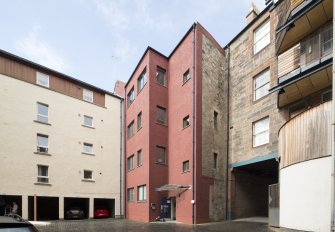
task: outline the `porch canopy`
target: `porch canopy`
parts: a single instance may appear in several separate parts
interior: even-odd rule
[[[186,186],[174,184],[167,184],[162,186],[158,188],[156,188],[157,193],[158,192],[164,191],[175,190],[186,189],[190,189],[191,187],[190,185]]]

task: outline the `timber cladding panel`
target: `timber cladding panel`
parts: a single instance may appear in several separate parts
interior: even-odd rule
[[[94,90],[93,88],[87,87],[78,82],[60,76],[54,75],[50,72],[43,70],[39,70],[36,68],[32,67],[28,64],[26,64],[12,60],[8,58],[0,56],[0,73],[10,77],[24,81],[36,85],[36,72],[40,72],[49,75],[49,89],[62,94],[82,100],[83,98],[83,89],[89,90],[93,92],[93,103],[100,106],[105,107],[105,93]]]
[[[280,129],[279,138],[280,168],[284,168],[290,165],[313,159],[319,158],[331,155],[331,101],[330,101],[313,108],[300,114],[289,121]]]

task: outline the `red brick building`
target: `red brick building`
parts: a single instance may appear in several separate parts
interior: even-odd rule
[[[126,205],[126,218],[143,221],[154,221],[158,216],[186,223],[201,223],[213,220],[223,220],[226,216],[226,180],[225,176],[227,165],[227,141],[225,136],[227,132],[227,86],[225,74],[226,66],[223,49],[200,24],[195,23],[168,57],[148,46],[125,87],[126,103],[125,111],[126,145],[125,155],[126,171],[125,179]]]

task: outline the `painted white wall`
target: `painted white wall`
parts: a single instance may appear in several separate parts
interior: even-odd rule
[[[0,194],[15,195],[23,195],[23,209],[27,209],[26,198],[35,194],[40,196],[73,197],[98,198],[115,198],[115,214],[120,215],[120,100],[106,94],[106,107],[102,107],[77,99],[25,82],[0,74],[0,178]],[[49,152],[51,156],[36,154],[36,137],[37,133],[49,135]],[[49,104],[49,120],[50,126],[35,122],[37,111],[37,102]],[[37,185],[37,164],[49,165],[49,185]],[[92,143],[94,155],[82,154],[84,142]],[[83,181],[83,169],[92,170],[94,182]],[[82,126],[85,114],[92,117],[94,129]],[[90,215],[94,213],[91,208]],[[26,212],[22,213],[26,216]]]
[[[287,167],[281,170],[280,171],[280,226],[286,228],[308,231],[325,232],[330,231],[331,203],[331,156],[323,158],[307,161]]]

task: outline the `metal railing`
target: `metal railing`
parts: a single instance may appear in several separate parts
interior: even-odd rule
[[[332,23],[328,23],[317,31],[313,33],[285,52],[278,57],[278,77],[280,78],[293,73],[299,72],[308,68],[309,66],[318,62],[321,62],[322,58],[332,55],[333,47],[333,28]]]

